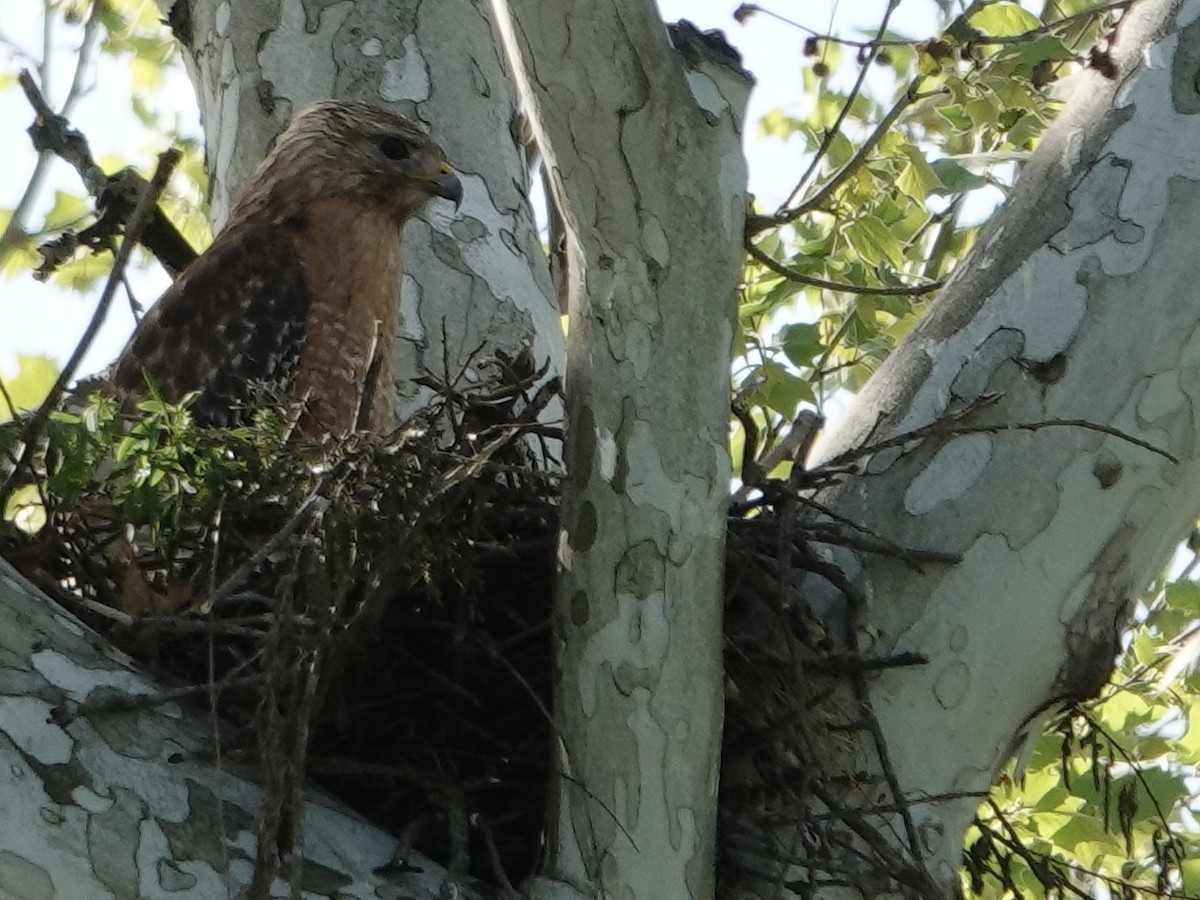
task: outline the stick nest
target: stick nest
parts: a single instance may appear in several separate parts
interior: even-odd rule
[[[193,686],[196,699],[223,717],[214,755],[257,762],[266,791],[258,823],[260,880],[269,885],[297,848],[306,774],[402,839],[395,866],[404,869],[413,846],[447,862],[454,875],[480,874],[503,882],[528,876],[539,854],[548,767],[550,640],[558,482],[543,463],[562,436],[536,420],[558,389],[554,382],[535,388],[541,374],[498,365],[497,381],[464,393],[441,386],[421,416],[386,438],[359,434],[313,444],[292,435],[288,416],[263,411],[244,429],[208,430],[197,427],[186,409],[148,400],[132,420],[104,396],[49,421],[35,467],[13,495],[0,538],[0,551],[31,580],[121,646],[168,685]],[[19,422],[0,427],[0,450],[14,450]]]
[[[551,625],[559,486],[549,446],[562,438],[537,420],[558,389],[536,373],[501,359],[495,379],[468,392],[428,382],[435,399],[419,417],[385,438],[360,434],[314,443],[291,434],[292,417],[267,404],[244,429],[203,430],[180,408],[148,400],[131,419],[104,397],[49,419],[34,466],[14,495],[0,537],[0,551],[37,585],[107,635],[154,673],[220,716],[212,754],[257,764],[264,787],[254,893],[298,865],[304,786],[309,776],[401,840],[393,867],[403,872],[414,848],[446,863],[452,877],[512,886],[536,870],[542,851],[551,744]],[[864,707],[846,695],[847,658],[799,594],[800,573],[822,570],[813,550],[812,509],[798,504],[796,486],[776,486],[732,516],[727,571],[726,732],[722,774],[722,844],[726,866],[772,873],[796,853],[770,838],[779,823],[811,805],[821,781],[847,773],[818,771],[813,760],[850,752]],[[0,425],[0,449],[12,458],[21,429]]]

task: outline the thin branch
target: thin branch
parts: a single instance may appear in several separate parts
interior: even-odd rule
[[[20,437],[23,448],[19,465],[10,472],[0,489],[0,510],[4,507],[21,474],[21,470],[31,463],[38,439],[52,411],[56,409],[63,394],[104,321],[140,233],[147,223],[156,205],[157,199],[180,158],[179,150],[171,148],[161,154],[153,177],[141,194],[126,227],[126,235],[122,241],[99,301],[87,328],[39,409],[28,421]]]
[[[869,689],[863,671],[850,672],[850,680],[854,695],[860,706],[868,732],[871,736],[881,770],[894,802],[898,806],[908,848],[914,863],[920,872],[928,877],[923,849],[908,800],[904,793],[882,728],[874,712]],[[809,570],[823,578],[840,591],[845,599],[844,640],[848,648],[855,648],[863,627],[862,617],[867,607],[866,598],[837,567],[820,559],[810,552],[805,555]]]
[[[917,286],[877,286],[855,285],[830,281],[803,273],[779,263],[750,242],[748,236],[744,247],[751,257],[768,269],[792,281],[826,290],[872,296],[919,296],[937,291],[943,286],[944,282],[939,281]]]
[[[78,100],[84,95],[84,79],[91,64],[96,43],[100,34],[101,16],[105,7],[103,0],[93,0],[84,28],[83,35],[77,55],[75,68],[67,95],[63,100],[60,110],[60,115],[69,116]]]
[[[858,49],[868,49],[872,47],[900,46],[909,47],[913,45],[912,41],[897,39],[884,39],[856,40],[843,38],[823,32],[756,4],[741,4],[735,13],[735,18],[742,22],[752,14],[762,14],[827,42]]]
[[[25,69],[18,74],[19,82],[36,116],[28,131],[35,149],[43,154],[51,153],[71,164],[80,175],[87,191],[95,199],[99,217],[90,229],[89,242],[94,246],[107,246],[124,221],[128,233],[128,220],[145,183],[134,170],[125,170],[108,177],[95,162],[86,138],[49,106],[32,75]],[[196,253],[171,220],[156,204],[149,214],[149,219],[139,231],[139,241],[173,274],[177,274],[196,258]]]
[[[0,238],[0,267],[25,236],[24,229],[29,211],[40,192],[53,155],[44,149],[38,155],[37,160],[22,195],[15,206]],[[84,27],[84,31],[70,88],[61,108],[60,115],[67,116],[83,92],[83,78],[91,62],[99,31],[101,3],[95,1]],[[47,82],[47,70],[42,68],[43,83]]]
[[[845,38],[823,32],[756,4],[742,4],[735,15],[743,20],[753,13],[767,16],[829,43],[861,50],[867,50],[873,47],[914,47],[918,42],[901,39],[885,39],[879,38],[864,40]],[[987,46],[1014,44],[1066,27],[1078,21],[1101,16],[1109,12],[1128,9],[1133,0],[1119,0],[1098,7],[1094,7],[1032,28],[1018,35],[1006,36],[989,36],[981,34],[971,40],[972,45]]]
[[[819,473],[835,469],[854,461],[883,450],[898,447],[933,436],[955,436],[971,434],[995,434],[1006,431],[1034,431],[1057,427],[1079,428],[1112,436],[1153,453],[1174,464],[1178,464],[1180,460],[1172,454],[1142,439],[1135,437],[1112,426],[1081,419],[1055,419],[1024,423],[1002,423],[974,426],[956,424],[961,418],[999,399],[998,395],[986,395],[981,402],[974,404],[950,420],[940,420],[908,432],[839,454],[813,471]]]
[[[783,214],[799,196],[804,187],[815,172],[831,146],[835,138],[841,131],[842,126],[862,88],[868,71],[876,55],[876,49],[872,48],[861,61],[858,76],[847,97],[832,127],[826,130],[820,145],[808,167],[792,191],[776,213],[776,218]],[[891,17],[901,0],[889,0],[876,35],[876,40],[882,40]]]
[[[280,529],[276,532],[250,557],[237,568],[217,589],[207,601],[208,607],[216,606],[241,586],[254,570],[289,537],[298,529],[308,515],[311,508],[317,507],[316,514],[322,512],[328,505],[329,501],[321,496],[326,484],[326,479],[321,479],[314,488]]]
[[[921,93],[919,89],[926,79],[918,75],[910,84],[893,106],[877,124],[871,134],[860,144],[852,158],[811,196],[802,203],[792,207],[808,177],[808,173],[776,213],[769,216],[747,216],[745,232],[749,236],[793,221],[806,213],[822,208],[835,191],[863,165],[867,157],[890,130],[906,109],[917,101],[933,95],[939,92]],[[831,135],[818,150],[815,162],[823,157],[827,143],[832,141]],[[842,115],[829,134],[836,134],[844,115]],[[850,104],[849,99],[842,113],[848,111]]]

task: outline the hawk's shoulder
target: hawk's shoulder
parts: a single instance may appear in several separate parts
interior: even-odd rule
[[[289,378],[303,344],[313,292],[291,228],[263,223],[243,223],[223,232],[209,249],[181,274],[138,326],[119,359],[112,379],[118,389],[141,392],[147,373],[164,399],[175,403],[191,390],[202,392],[193,412],[204,424],[227,425],[242,419],[254,384],[281,384]]]

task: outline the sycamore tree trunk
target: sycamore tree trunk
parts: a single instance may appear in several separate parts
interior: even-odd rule
[[[808,585],[809,606],[846,625],[856,652],[920,651],[930,663],[877,675],[829,698],[840,710],[802,708],[815,740],[795,749],[821,793],[730,852],[723,896],[808,896],[807,883],[840,883],[839,896],[952,893],[966,821],[1024,728],[1052,704],[1094,692],[1107,676],[1124,610],[1200,507],[1200,468],[1195,465],[1200,390],[1200,304],[1192,265],[1200,218],[1200,166],[1194,144],[1200,29],[1195,8],[1177,22],[1180,0],[1144,0],[1120,30],[1114,79],[1093,72],[1023,175],[1017,192],[939,302],[818,451],[823,460],[941,420],[944,431],[869,454],[824,503],[898,544],[957,558],[916,568],[894,557],[818,549],[847,576],[841,591]],[[712,897],[721,704],[720,607],[730,306],[738,267],[744,183],[736,136],[745,85],[711,42],[692,36],[673,49],[649,2],[511,2],[501,18],[566,226],[571,325],[567,411],[571,429],[559,565],[556,800],[550,824],[551,859],[537,896]],[[408,371],[440,371],[443,328],[454,360],[465,360],[480,341],[562,365],[561,328],[524,196],[528,172],[513,91],[488,10],[471,3],[329,2],[237,3],[176,0],[169,17],[189,51],[204,114],[217,217],[290,110],[316,97],[351,94],[391,103],[428,121],[466,177],[463,213],[413,224],[403,300]],[[4,566],[0,586],[6,624],[0,635],[0,894],[22,897],[236,897],[249,881],[257,791],[248,774],[210,756],[212,722],[195,720],[169,703],[127,704],[158,690]],[[306,815],[304,889],[312,896],[393,896],[385,869],[395,842],[318,798]],[[437,897],[442,875],[428,864],[402,879],[404,896]],[[822,741],[817,724],[840,717],[863,728]],[[1124,437],[1055,420],[1089,421],[1173,454],[1177,463]]]
[[[851,580],[850,599],[814,578],[806,586],[809,603],[848,625],[855,650],[875,656],[904,652],[925,654],[927,665],[892,669],[862,682],[867,691],[840,697],[842,713],[813,709],[813,720],[878,722],[878,738],[860,723],[855,742],[815,734],[814,743],[840,752],[817,754],[810,774],[824,795],[792,820],[813,829],[800,840],[792,824],[765,831],[757,851],[744,853],[736,886],[741,896],[775,896],[778,883],[817,884],[849,875],[851,887],[828,896],[929,896],[956,891],[965,828],[1017,743],[1062,704],[1096,695],[1108,679],[1131,602],[1163,564],[1200,509],[1200,288],[1194,268],[1200,224],[1200,81],[1200,6],[1168,0],[1135,3],[1121,26],[1112,51],[1115,75],[1086,71],[1070,102],[1020,176],[1019,184],[933,307],[820,444],[811,465],[857,450],[855,474],[820,498],[836,512],[905,548],[951,554],[957,562],[913,564],[893,555],[828,550],[825,556]],[[870,452],[871,445],[941,422],[941,433]],[[783,847],[798,853],[794,866],[782,865]]]
[[[651,0],[596,0],[585,5],[514,0],[500,5],[503,35],[519,65],[520,81],[566,228],[570,317],[567,377],[568,448],[555,620],[556,801],[551,812],[547,879],[537,886],[538,897],[561,896],[567,884],[584,893],[663,900],[713,895],[717,786],[723,711],[721,640],[725,514],[728,492],[729,369],[747,192],[738,142],[749,80],[697,32],[676,28],[673,47]]]

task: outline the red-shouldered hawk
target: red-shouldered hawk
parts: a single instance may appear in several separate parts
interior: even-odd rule
[[[304,402],[301,426],[309,433],[387,428],[391,414],[391,352],[401,272],[399,233],[405,221],[434,196],[460,202],[463,187],[439,147],[411,121],[364,102],[329,99],[302,109],[277,139],[213,244],[179,276],[137,327],[117,362],[111,381],[119,391],[145,392],[147,374],[165,400],[176,402],[191,391],[201,392],[192,411],[205,424],[225,425],[244,420],[258,384],[284,387],[288,396]]]

